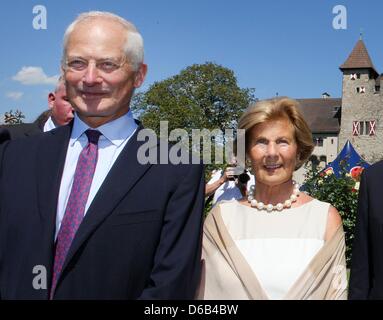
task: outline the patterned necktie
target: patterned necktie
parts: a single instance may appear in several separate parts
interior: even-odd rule
[[[98,130],[86,130],[85,133],[88,138],[88,143],[84,149],[80,153],[75,171],[73,183],[65,212],[57,238],[54,262],[52,284],[50,294],[50,299],[52,299],[54,294],[59,276],[60,276],[65,259],[77,230],[82,221],[92,181],[97,162],[98,154],[98,141],[101,134]]]

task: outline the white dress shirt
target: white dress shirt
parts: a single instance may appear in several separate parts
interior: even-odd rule
[[[56,126],[53,121],[51,116],[50,116],[47,121],[46,121],[44,125],[43,130],[45,132],[52,130],[56,128]]]
[[[83,148],[87,145],[88,141],[87,137],[84,132],[88,129],[95,129],[101,132],[98,144],[98,159],[85,209],[84,215],[85,215],[91,203],[111,168],[128,141],[137,129],[137,125],[134,120],[130,110],[128,113],[117,119],[107,123],[97,128],[91,128],[86,124],[75,114],[73,127],[67,150],[64,168],[60,186],[59,197],[57,207],[55,240],[56,239],[64,216],[66,207],[70,194],[76,168],[78,158]]]

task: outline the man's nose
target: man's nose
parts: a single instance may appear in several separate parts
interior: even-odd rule
[[[89,62],[83,79],[85,84],[89,86],[100,83],[102,80],[100,76],[99,71],[96,65],[97,64],[93,62]]]

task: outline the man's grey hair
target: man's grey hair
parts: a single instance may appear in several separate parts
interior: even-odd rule
[[[88,20],[91,20],[99,18],[109,19],[119,23],[123,26],[126,31],[126,37],[124,49],[127,58],[133,69],[136,71],[138,70],[144,59],[144,54],[143,39],[141,35],[136,28],[132,23],[119,16],[109,12],[91,11],[80,14],[67,28],[64,34],[63,45],[63,50],[62,65],[65,66],[66,58],[66,51],[69,37],[72,32],[78,23]]]
[[[58,92],[61,86],[61,85],[65,85],[65,80],[63,76],[64,75],[60,75],[60,76],[57,81],[54,91],[56,93]]]

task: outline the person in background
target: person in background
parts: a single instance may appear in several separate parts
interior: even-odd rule
[[[48,103],[50,112],[50,116],[44,124],[43,131],[46,132],[56,128],[67,124],[74,119],[74,109],[69,101],[67,96],[65,82],[61,76],[54,92],[50,92],[48,95]]]
[[[218,201],[225,200],[239,199],[247,195],[249,186],[255,184],[255,178],[251,173],[244,169],[236,166],[237,164],[235,159],[233,159],[228,167],[224,170],[216,170],[212,172],[211,178],[206,185],[205,190],[205,197],[209,197],[209,201],[211,199],[213,207]]]
[[[350,275],[349,296],[349,300],[383,300],[383,199],[381,190],[383,171],[383,163],[381,160],[363,171],[360,183],[357,216],[353,246]]]
[[[54,91],[48,94],[48,101],[49,109],[40,114],[36,120],[32,123],[25,123],[10,125],[5,125],[1,126],[0,137],[0,143],[9,140],[13,140],[19,138],[28,137],[55,129],[56,127],[65,125],[72,121],[74,117],[73,108],[67,98],[64,78],[60,77],[58,82]]]

